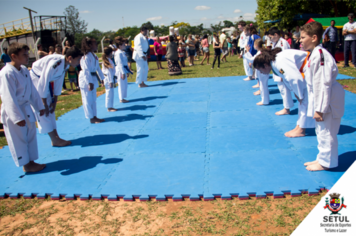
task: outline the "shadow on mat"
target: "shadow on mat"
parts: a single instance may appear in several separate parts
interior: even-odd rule
[[[338,135],[343,135],[352,133],[356,132],[356,128],[351,126],[341,124],[340,127]],[[315,129],[316,128],[309,128],[311,129],[306,129],[306,132],[307,136],[316,136]]]
[[[91,169],[95,168],[98,164],[115,164],[123,161],[123,159],[119,158],[109,158],[102,160],[103,156],[87,156],[77,159],[63,160],[47,163],[45,169],[39,172],[31,173],[26,173],[26,175],[43,174],[51,172],[61,172],[60,174],[65,176],[74,174]]]
[[[283,104],[283,100],[281,99],[275,99],[271,101],[270,101],[269,105],[282,105]],[[293,100],[294,104],[297,100]]]
[[[269,94],[276,94],[280,93],[279,89],[271,89],[270,91],[269,89]]]
[[[186,82],[167,82],[159,84],[151,85],[149,87],[164,86],[169,86],[179,84],[184,83]]]
[[[108,122],[121,122],[125,121],[140,120],[145,120],[146,118],[150,118],[154,116],[149,115],[145,116],[145,115],[134,114],[130,114],[125,116],[120,116],[104,118],[105,119],[105,123]]]
[[[277,85],[275,84],[274,85],[270,85],[267,87],[277,87]]]
[[[167,96],[152,96],[150,97],[141,98],[135,99],[131,99],[129,100],[130,104],[132,102],[144,101],[148,101],[158,99],[163,99],[169,97]]]
[[[135,139],[146,138],[149,136],[147,135],[142,135],[130,136],[126,134],[103,134],[99,135],[96,135],[84,137],[72,140],[71,139],[72,143],[71,146],[79,146],[83,147],[98,146],[112,144],[119,143],[129,139]]]
[[[122,108],[117,109],[117,111],[123,111],[127,110],[134,111],[141,110],[145,110],[149,108],[153,108],[157,106],[152,105],[146,106],[148,105],[135,105],[133,106]]]
[[[356,160],[356,151],[352,151],[344,153],[340,155],[339,156],[339,163],[338,167],[329,170],[327,171],[334,172],[345,172]]]

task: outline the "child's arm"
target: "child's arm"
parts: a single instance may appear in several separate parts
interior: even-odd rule
[[[4,73],[0,81],[0,91],[2,102],[2,106],[3,106],[6,113],[9,117],[12,122],[16,124],[20,122],[25,121],[25,115],[20,108],[19,103],[18,105],[16,94],[17,82],[15,78],[8,73]],[[20,124],[19,124],[21,126],[25,126]]]
[[[100,61],[96,61],[96,70],[98,74],[102,84],[105,78],[103,73],[100,67],[99,62]]]
[[[43,104],[42,100],[37,90],[31,80],[31,90],[30,103],[36,112],[39,112],[41,116],[44,114],[44,110],[45,108]]]

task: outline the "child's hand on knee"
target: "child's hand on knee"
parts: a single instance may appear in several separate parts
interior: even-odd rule
[[[15,124],[19,125],[17,126],[24,127],[26,125],[26,121],[24,120],[21,121]]]
[[[323,118],[323,113],[319,112],[315,112],[314,117],[313,118],[317,121],[315,122],[320,122],[324,121]]]

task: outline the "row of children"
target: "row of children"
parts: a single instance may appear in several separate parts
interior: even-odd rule
[[[281,37],[278,28],[271,28],[268,33],[269,37],[272,42],[272,50],[262,48],[262,40],[255,40],[254,47],[258,52],[254,55],[250,54],[250,46],[245,46],[244,51],[244,60],[253,65],[256,70],[255,78],[258,78],[262,99],[257,105],[267,105],[269,101],[268,81],[270,72],[273,72],[274,81],[276,81],[283,100],[283,109],[275,114],[277,115],[285,115],[290,114],[290,110],[294,105],[291,92],[293,93],[298,101],[298,119],[295,129],[285,133],[286,137],[304,137],[306,128],[315,128],[318,142],[318,146],[319,152],[315,161],[305,163],[306,169],[310,171],[316,171],[327,170],[338,166],[338,143],[337,136],[340,127],[341,119],[344,113],[345,95],[344,89],[336,80],[338,73],[338,69],[336,63],[331,54],[320,45],[323,32],[322,24],[316,22],[312,22],[301,27],[301,34],[300,41],[305,51],[289,49],[289,44]]]
[[[29,48],[26,44],[16,43],[10,44],[8,52],[11,60],[0,72],[0,96],[2,101],[1,110],[1,121],[4,126],[5,135],[14,161],[17,166],[23,166],[24,172],[36,172],[45,168],[45,164],[38,164],[34,162],[38,157],[38,150],[36,134],[36,120],[38,125],[39,133],[48,134],[52,142],[52,146],[62,147],[70,145],[71,141],[61,139],[57,131],[55,112],[58,97],[61,93],[64,76],[70,66],[75,67],[80,63],[81,69],[79,76],[82,99],[85,116],[92,123],[100,123],[105,120],[97,118],[96,105],[96,91],[99,82],[104,82],[106,89],[106,106],[109,111],[113,111],[113,85],[115,81],[115,77],[119,78],[119,94],[121,102],[127,102],[125,98],[127,94],[127,77],[131,72],[127,66],[127,60],[123,50],[126,42],[120,36],[115,39],[116,46],[120,49],[115,54],[115,66],[111,59],[112,48],[106,48],[103,57],[103,67],[104,75],[100,68],[98,59],[94,52],[98,49],[95,39],[87,37],[82,40],[82,51],[74,46],[69,48],[64,55],[56,54],[48,55],[33,63],[30,72],[26,67],[29,61]]]

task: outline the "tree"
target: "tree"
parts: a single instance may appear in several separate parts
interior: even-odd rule
[[[86,33],[88,24],[83,20],[80,19],[79,15],[79,11],[72,5],[71,5],[66,8],[65,7],[64,15],[66,16],[67,26],[67,31],[71,34],[73,35]]]
[[[224,22],[223,20],[224,26],[225,28],[229,28],[233,26],[234,26],[233,22],[226,20]]]
[[[152,30],[154,28],[153,24],[149,21],[147,22],[142,24],[141,27],[145,26],[148,30]]]
[[[211,26],[212,30],[213,28],[213,33],[219,33],[217,32],[221,31],[221,29],[225,27],[222,26],[222,22],[220,21],[219,23],[214,25],[212,23]]]

